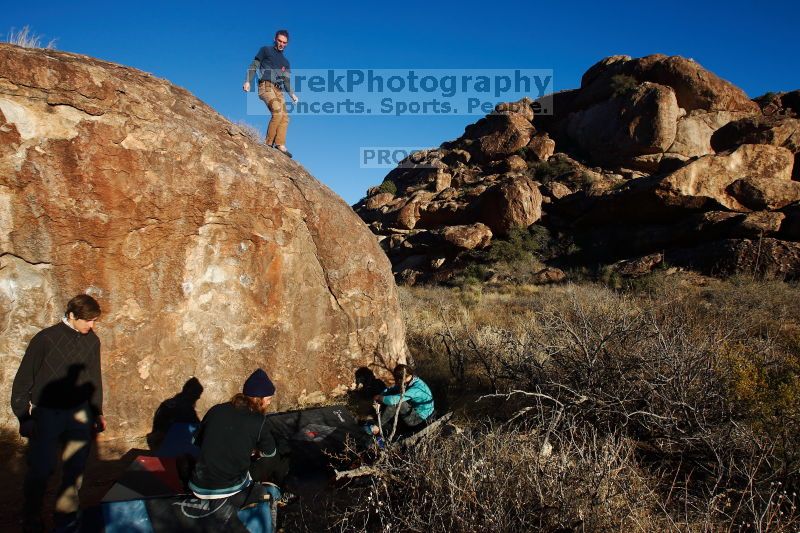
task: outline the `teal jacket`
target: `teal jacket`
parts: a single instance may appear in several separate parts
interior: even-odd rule
[[[433,396],[427,384],[415,375],[406,387],[402,400],[406,401],[411,408],[415,410],[420,418],[426,419],[433,413],[434,407],[434,403]],[[401,402],[400,389],[397,385],[386,389],[383,393],[383,403],[386,405],[394,405]]]

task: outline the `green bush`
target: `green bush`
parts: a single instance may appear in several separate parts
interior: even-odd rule
[[[378,190],[382,193],[389,193],[393,195],[397,194],[398,189],[396,185],[392,180],[386,179],[378,186]]]
[[[546,184],[566,175],[574,172],[575,168],[569,162],[559,159],[535,163],[530,168],[532,177],[543,184]]]
[[[611,86],[614,98],[615,97],[623,96],[636,90],[638,83],[634,76],[619,74],[611,77]]]
[[[476,284],[485,281],[489,273],[488,269],[483,265],[474,263],[467,266],[463,271],[461,275],[464,284]]]
[[[508,236],[504,239],[496,239],[492,241],[492,244],[488,252],[488,259],[492,262],[501,262],[510,263],[521,259],[532,258],[538,255],[548,246],[550,239],[550,235],[547,229],[541,226],[533,225],[530,229],[526,228],[515,228],[510,231]]]

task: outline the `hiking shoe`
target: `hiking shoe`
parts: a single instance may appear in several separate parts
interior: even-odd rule
[[[274,147],[273,148],[287,156],[287,157],[292,158],[292,154],[286,149],[284,147],[283,149],[278,146],[280,145],[274,144],[270,146]]]

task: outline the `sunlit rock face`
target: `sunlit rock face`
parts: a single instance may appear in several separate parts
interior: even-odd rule
[[[327,398],[351,382],[354,368],[373,363],[389,366],[406,356],[404,332],[391,266],[372,234],[348,205],[291,159],[256,142],[182,88],[140,71],[78,55],[0,45],[0,389],[6,399],[26,344],[39,329],[57,321],[68,298],[83,291],[96,296],[105,310],[96,330],[101,340],[109,437],[146,433],[158,404],[178,392],[189,377],[197,376],[204,388],[197,411],[229,398],[256,367],[265,368],[276,383],[278,407]],[[10,409],[0,411],[0,426],[17,429]]]

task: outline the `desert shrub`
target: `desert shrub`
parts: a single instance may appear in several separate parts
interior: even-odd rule
[[[489,271],[486,266],[476,263],[471,263],[461,272],[462,284],[471,285],[481,283],[485,281],[489,275]]]
[[[616,292],[598,285],[571,286],[509,295],[484,292],[482,300],[468,309],[452,298],[441,310],[428,310],[437,319],[422,331],[409,326],[409,338],[424,348],[418,356],[445,361],[465,391],[483,390],[498,394],[504,405],[513,396],[516,427],[549,428],[557,435],[573,435],[575,427],[585,434],[589,427],[599,438],[635,442],[635,464],[652,480],[662,518],[674,529],[706,530],[715,529],[792,530],[798,525],[793,492],[797,489],[800,456],[797,452],[800,414],[800,363],[798,359],[800,302],[797,286],[749,279],[683,284],[680,279],[663,277],[640,292]],[[494,405],[480,416],[499,418],[502,405]]]
[[[636,90],[638,86],[637,80],[633,76],[621,74],[611,76],[610,84],[613,96],[617,97],[625,95]]]
[[[480,425],[471,430],[453,434],[421,445],[404,454],[392,450],[384,457],[383,476],[374,478],[365,486],[354,489],[348,505],[341,506],[331,513],[335,529],[342,531],[539,531],[576,530],[597,531],[641,530],[658,522],[653,513],[657,506],[648,482],[633,460],[633,448],[630,441],[614,437],[602,437],[590,428],[575,428],[569,433],[555,435],[544,430],[528,430]]]
[[[392,180],[386,179],[378,187],[378,191],[382,193],[389,193],[396,196],[398,189],[396,184]]]
[[[533,225],[530,229],[521,227],[512,229],[509,233],[507,237],[500,239],[493,239],[492,243],[487,255],[488,260],[492,262],[511,262],[523,259],[529,259],[547,247],[550,240],[550,236],[548,230],[544,227]]]
[[[531,438],[541,450],[545,431],[550,431],[554,457],[563,451],[564,443],[575,443],[584,455],[589,444],[575,435],[594,435],[593,441],[627,443],[625,474],[633,488],[644,479],[652,491],[624,501],[615,516],[597,515],[578,505],[580,481],[566,476],[550,492],[571,494],[582,517],[593,516],[592,529],[721,530],[791,531],[798,527],[794,494],[798,486],[800,418],[800,319],[800,300],[797,285],[739,277],[724,282],[654,273],[649,283],[615,291],[593,284],[499,294],[484,290],[480,301],[467,306],[454,290],[417,288],[402,291],[409,343],[417,365],[429,372],[448,373],[468,396],[480,390],[501,395],[466,404],[471,417],[494,420],[509,432]],[[413,471],[416,456],[405,472],[416,479],[403,481],[410,502],[405,508],[390,487],[383,497],[391,512],[373,516],[370,528],[392,523],[399,511],[413,514],[424,496],[413,495],[412,486],[427,487],[432,465]],[[518,472],[509,472],[501,459],[494,459],[505,479],[527,475],[523,467],[530,459],[517,461]],[[448,517],[430,523],[458,530],[462,525]],[[507,516],[514,516],[515,503],[495,501]],[[505,523],[490,519],[485,511],[475,511],[479,524]],[[525,515],[545,527],[555,527],[545,515]],[[623,524],[624,510],[640,518],[636,524]],[[467,513],[453,501],[453,516]],[[553,504],[565,518],[575,513]],[[479,434],[500,434],[498,426]],[[435,517],[450,512],[440,505]],[[471,423],[467,423],[467,435],[475,437]]]
[[[529,166],[529,171],[534,179],[544,184],[548,183],[575,171],[575,167],[568,162],[562,159],[553,158],[552,160],[539,162]]]

